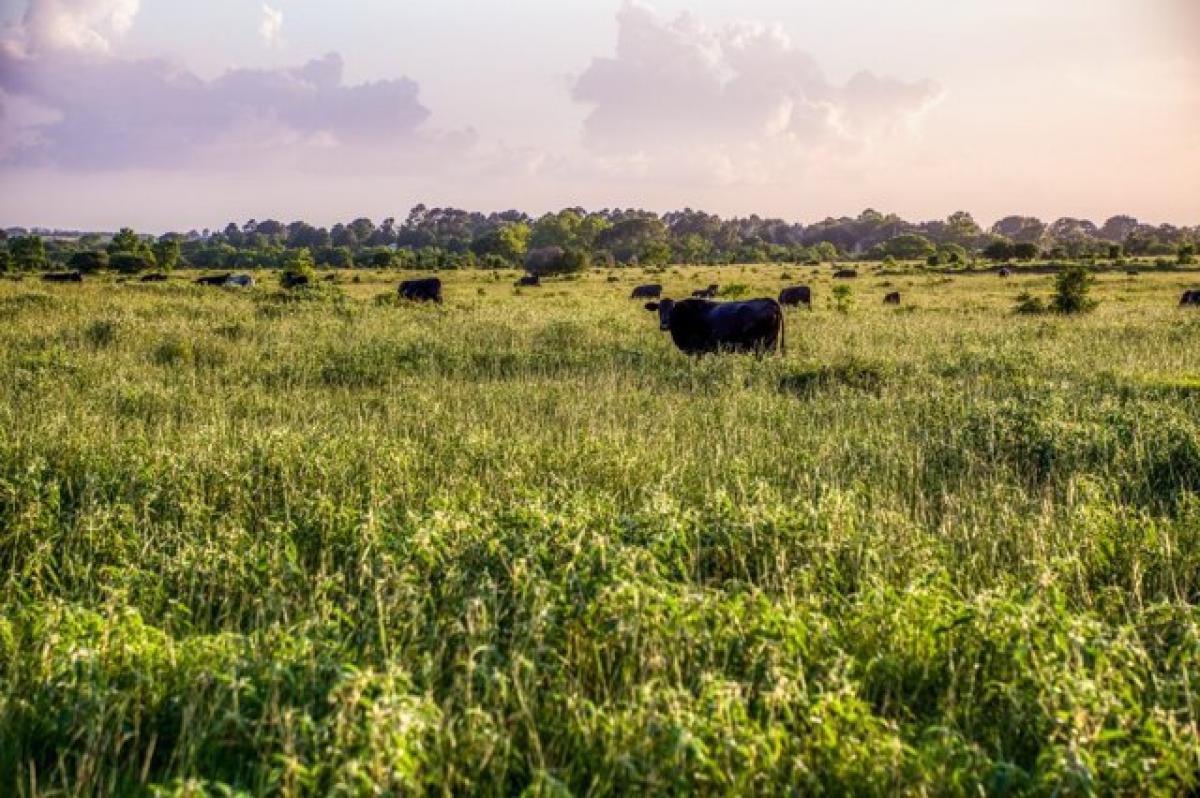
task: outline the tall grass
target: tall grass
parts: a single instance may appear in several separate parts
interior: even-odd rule
[[[450,275],[441,309],[372,301],[390,285],[374,273],[308,300],[180,285],[0,283],[0,795],[451,794],[1180,794],[1200,789],[1200,610],[1200,314],[1175,308],[1180,275],[1098,279],[1099,309],[1083,319],[1013,315],[1012,297],[1051,278],[890,278],[912,301],[899,311],[880,307],[868,277],[858,308],[834,312],[828,275],[815,280],[815,311],[788,311],[788,356],[684,358],[628,292],[644,275],[607,271],[521,293],[486,274]],[[747,284],[749,296],[774,295],[784,283],[776,268],[668,274],[669,295],[714,281]]]

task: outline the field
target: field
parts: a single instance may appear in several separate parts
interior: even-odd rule
[[[815,310],[788,310],[785,356],[685,358],[628,292],[647,275],[615,269],[517,291],[513,273],[447,272],[445,306],[402,306],[391,299],[399,274],[347,273],[309,298],[283,296],[269,276],[253,291],[95,281],[76,287],[0,281],[0,795],[457,794],[1183,794],[1200,790],[1200,315],[1175,303],[1197,274],[1101,275],[1095,312],[1082,317],[1015,316],[1014,297],[1024,289],[1049,295],[1053,277],[864,272],[847,313],[832,308],[830,269],[765,266],[670,270],[659,276],[673,296],[711,282],[745,285],[745,296],[774,295],[789,281],[814,285]],[[887,289],[904,293],[899,309],[880,304]]]

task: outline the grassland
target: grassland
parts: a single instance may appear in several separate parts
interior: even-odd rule
[[[449,273],[443,308],[392,303],[396,275],[363,272],[303,300],[276,293],[98,281],[72,287],[0,281],[0,795],[455,794],[1182,794],[1200,789],[1200,315],[1175,306],[1181,288],[1200,286],[1197,275],[1102,275],[1096,312],[1076,318],[1014,316],[1013,299],[1022,289],[1049,293],[1051,276],[863,275],[849,314],[831,309],[829,268],[676,269],[659,276],[673,295],[713,281],[772,296],[788,281],[815,285],[816,309],[789,311],[786,356],[684,358],[627,292],[644,274],[618,270],[516,291],[512,274]],[[900,309],[879,304],[885,289],[904,293]]]

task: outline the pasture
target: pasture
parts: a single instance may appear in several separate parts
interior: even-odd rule
[[[764,266],[597,271],[517,290],[515,272],[443,272],[445,305],[403,304],[391,298],[402,273],[348,272],[311,294],[283,295],[268,274],[251,290],[90,280],[79,286],[0,281],[0,795],[90,795],[667,794],[1185,794],[1200,785],[1200,310],[1176,307],[1182,289],[1200,287],[1197,274],[1100,275],[1095,312],[1080,317],[1018,316],[1011,310],[1020,291],[1051,293],[1052,276],[886,274],[860,265],[847,313],[833,308],[831,268]],[[813,310],[787,309],[786,355],[685,358],[629,291],[653,280],[676,298],[714,282],[773,297],[788,283],[814,286]]]

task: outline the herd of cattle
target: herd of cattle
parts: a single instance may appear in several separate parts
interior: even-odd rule
[[[661,330],[669,332],[676,346],[683,352],[696,355],[720,351],[756,352],[783,351],[785,339],[783,307],[804,305],[812,310],[812,291],[808,285],[786,286],[776,299],[764,298],[740,301],[714,301],[719,291],[717,284],[693,291],[690,298],[678,300],[662,297],[662,284],[646,284],[634,287],[630,298],[653,300],[645,303],[646,310],[657,313]],[[442,281],[438,278],[404,280],[398,286],[398,296],[404,300],[442,303]],[[256,284],[251,275],[226,273],[197,278],[194,282],[198,285],[249,288]],[[46,273],[42,280],[59,283],[81,283],[84,277],[79,271]],[[1181,306],[1200,306],[1200,289],[1186,290],[1179,301]],[[540,286],[540,280],[537,274],[526,274],[517,281],[517,287]],[[303,275],[285,275],[287,288],[307,284],[308,278]],[[901,293],[894,291],[886,294],[883,300],[885,304],[900,305]],[[854,269],[844,269],[833,273],[836,279],[850,279],[858,276]],[[141,282],[159,282],[168,279],[164,274],[143,275]],[[1000,276],[1008,277],[1008,269],[1000,269]]]

